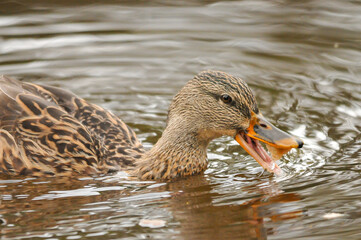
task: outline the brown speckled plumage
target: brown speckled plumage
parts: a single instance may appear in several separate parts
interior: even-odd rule
[[[206,71],[197,75],[185,85],[175,97],[170,105],[167,126],[161,138],[150,151],[145,152],[141,144],[137,139],[135,133],[121,120],[116,116],[100,107],[90,103],[65,90],[53,87],[21,82],[7,77],[0,78],[0,174],[12,175],[59,176],[87,175],[122,170],[127,170],[131,174],[143,179],[168,179],[197,174],[203,172],[207,166],[206,148],[212,139],[225,135],[234,137],[239,129],[245,129],[249,124],[251,111],[258,113],[257,105],[253,94],[246,84],[240,79],[222,72]],[[223,94],[229,95],[233,100],[231,104],[226,104],[220,99]]]
[[[49,176],[58,175],[93,174],[119,170],[134,165],[134,159],[139,158],[144,152],[142,146],[131,129],[117,117],[100,107],[87,102],[71,93],[62,89],[20,82],[3,76],[0,81],[0,170],[2,174],[18,175]]]

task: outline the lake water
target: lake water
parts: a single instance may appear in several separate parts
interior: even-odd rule
[[[177,91],[196,74],[205,69],[222,70],[242,77],[255,92],[262,112],[275,125],[302,138],[306,145],[300,150],[294,150],[282,159],[280,165],[287,173],[284,177],[276,177],[264,171],[232,138],[221,138],[212,142],[209,148],[209,165],[206,174],[168,183],[128,180],[123,173],[93,178],[66,179],[0,178],[0,239],[238,239],[361,239],[361,21],[361,1],[290,1],[184,1],[85,1],[10,0],[0,2],[0,73],[26,81],[63,87],[92,102],[111,110],[132,127],[147,148],[151,147],[159,137],[165,125],[168,104]]]

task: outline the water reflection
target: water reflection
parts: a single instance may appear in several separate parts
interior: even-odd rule
[[[59,227],[69,230],[77,235],[82,235],[80,231],[85,229],[89,231],[99,224],[100,219],[113,219],[112,224],[118,225],[117,229],[122,229],[128,224],[123,221],[125,217],[135,214],[143,213],[144,204],[151,204],[163,209],[171,214],[174,222],[178,223],[180,227],[178,235],[185,239],[267,239],[268,234],[274,234],[273,229],[266,226],[267,222],[277,222],[302,216],[302,210],[295,204],[289,204],[300,200],[299,195],[292,193],[283,193],[273,185],[268,188],[259,189],[249,186],[242,191],[258,192],[259,197],[244,200],[242,204],[218,204],[214,202],[224,196],[218,193],[207,177],[202,175],[165,184],[153,184],[139,183],[148,189],[137,193],[120,185],[112,179],[111,183],[97,182],[93,179],[78,181],[68,179],[44,182],[33,180],[23,181],[18,186],[18,193],[1,191],[1,196],[15,196],[11,201],[3,201],[0,205],[3,225],[1,231],[4,238],[12,238],[18,233],[30,231],[50,237],[54,235]],[[163,214],[154,211],[149,213],[148,218],[164,218]],[[97,226],[97,230],[109,234],[109,225]],[[129,210],[123,207],[132,202],[138,209]],[[138,223],[132,222],[131,227],[132,231],[137,231]],[[166,198],[166,205],[161,200]],[[25,202],[21,199],[29,199]]]
[[[12,196],[12,199],[7,201],[2,201],[0,205],[0,213],[6,223],[6,226],[2,226],[1,233],[3,236],[11,239],[17,233],[32,231],[36,232],[46,229],[50,229],[57,226],[58,222],[67,219],[70,223],[72,219],[81,219],[85,220],[91,217],[87,214],[82,214],[76,211],[81,206],[90,202],[97,201],[101,202],[106,200],[104,195],[96,194],[86,194],[85,190],[80,197],[67,197],[55,199],[51,197],[51,193],[54,189],[71,193],[71,189],[82,189],[90,182],[84,181],[74,181],[64,178],[64,181],[59,180],[55,181],[34,181],[30,179],[29,180],[21,181],[14,190],[7,191],[7,189],[2,188],[0,193],[2,197],[7,196]],[[75,211],[78,213],[70,217],[66,217]],[[39,199],[39,196],[48,196]],[[48,230],[44,232],[46,233],[50,232]]]
[[[276,222],[286,219],[296,218],[302,216],[302,210],[296,207],[295,209],[287,208],[288,203],[297,202],[301,198],[295,194],[291,193],[289,194],[280,192],[276,194],[274,188],[272,191],[275,195],[269,195],[266,193],[268,189],[258,189],[260,192],[260,196],[246,201],[241,204],[214,204],[214,200],[223,196],[215,191],[205,176],[197,176],[180,182],[169,184],[167,187],[179,194],[173,195],[169,206],[172,211],[173,215],[181,224],[181,236],[185,239],[267,239],[268,234],[273,234],[273,230],[265,226],[265,222],[272,221]],[[254,186],[252,193],[257,190]],[[246,188],[241,190],[247,191]]]

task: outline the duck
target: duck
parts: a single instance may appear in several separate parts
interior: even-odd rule
[[[52,177],[107,174],[125,170],[130,176],[146,180],[169,180],[203,173],[207,167],[207,147],[212,140],[224,136],[233,137],[265,170],[279,175],[282,171],[262,145],[261,142],[272,148],[281,149],[301,148],[303,144],[302,140],[279,129],[270,123],[260,112],[253,92],[241,78],[221,71],[205,70],[194,76],[174,97],[170,104],[165,128],[160,138],[150,150],[145,150],[134,131],[115,114],[97,105],[91,103],[64,89],[39,84],[24,82],[5,76],[0,77],[0,176],[19,176]]]

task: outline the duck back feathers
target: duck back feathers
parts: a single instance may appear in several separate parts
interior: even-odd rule
[[[119,118],[105,109],[90,103],[65,90],[59,88],[20,82],[2,75],[0,79],[0,174],[13,175],[51,176],[58,175],[70,176],[80,174],[91,174],[111,172],[134,166],[136,160],[140,158],[144,152],[142,145],[137,139],[135,133]]]

